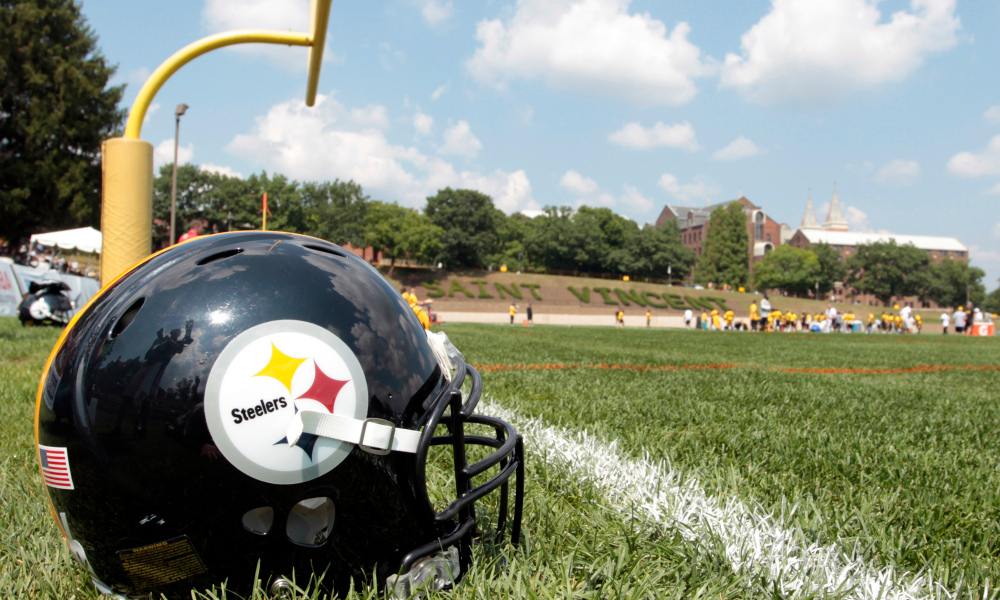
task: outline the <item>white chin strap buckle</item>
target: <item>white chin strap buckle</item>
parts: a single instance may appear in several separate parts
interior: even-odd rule
[[[386,455],[393,451],[412,453],[416,453],[421,434],[419,430],[400,429],[390,421],[377,418],[358,419],[351,417],[310,410],[300,410],[292,420],[286,432],[287,442],[290,446],[295,445],[304,433],[357,445],[363,451],[377,455]],[[455,358],[462,356],[443,331],[437,333],[426,331],[428,342],[445,378],[450,382],[455,368]]]
[[[421,434],[419,430],[400,429],[392,422],[382,419],[374,418],[360,419],[322,412],[306,410],[301,410],[295,415],[286,431],[287,443],[291,446],[297,443],[302,434],[311,434],[321,437],[354,444],[364,451],[376,455],[386,455],[393,451],[416,453]]]

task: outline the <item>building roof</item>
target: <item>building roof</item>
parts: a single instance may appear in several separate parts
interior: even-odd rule
[[[741,198],[717,203],[700,207],[691,207],[667,205],[676,216],[678,226],[681,230],[691,227],[700,225],[709,220],[711,214],[714,209],[722,207],[726,207],[734,202],[738,202],[746,197],[741,196]],[[755,209],[759,207],[757,207],[747,200],[751,207]],[[691,213],[692,219],[688,222],[688,214]]]
[[[799,230],[811,244],[820,243],[842,246],[855,246],[877,242],[887,242],[893,238],[898,245],[911,244],[917,248],[927,250],[968,251],[967,247],[954,237],[902,235],[887,233],[864,233],[808,229]]]

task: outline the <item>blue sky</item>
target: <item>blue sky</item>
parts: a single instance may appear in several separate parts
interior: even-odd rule
[[[155,145],[157,165],[171,161],[175,105],[191,105],[181,124],[181,160],[228,173],[279,172],[299,180],[353,179],[373,198],[421,208],[425,198],[444,186],[480,189],[507,213],[553,205],[607,206],[641,224],[654,221],[664,205],[702,205],[746,196],[779,221],[797,228],[810,190],[821,221],[835,185],[852,230],[957,237],[970,248],[973,263],[987,271],[987,289],[996,288],[1000,271],[1000,3],[947,0],[782,0],[747,2],[548,0],[473,3],[439,0],[390,0],[333,4],[317,107],[304,107],[306,48],[255,46],[215,51],[182,68],[161,90],[143,128],[143,138]],[[117,82],[127,84],[124,105],[129,107],[149,73],[180,47],[215,32],[244,28],[307,30],[309,0],[177,0],[168,4],[115,0],[83,0],[83,11],[109,61],[118,65]]]

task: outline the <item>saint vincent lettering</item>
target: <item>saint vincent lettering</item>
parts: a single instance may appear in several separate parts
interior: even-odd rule
[[[258,404],[249,408],[236,408],[232,409],[231,414],[236,425],[246,421],[261,417],[287,407],[288,404],[284,396],[272,400],[268,401],[261,399]]]

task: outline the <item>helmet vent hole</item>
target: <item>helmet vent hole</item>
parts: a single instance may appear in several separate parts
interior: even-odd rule
[[[242,518],[242,523],[244,528],[251,533],[259,535],[266,535],[270,530],[274,522],[274,509],[268,506],[264,506],[247,511]]]
[[[211,255],[200,260],[195,264],[198,266],[202,266],[209,263],[225,259],[234,256],[243,252],[243,248],[233,248],[235,249],[230,249]]]
[[[342,257],[346,256],[344,253],[334,248],[312,244],[305,244],[304,247],[308,249],[333,255]]]
[[[335,515],[335,509],[333,501],[327,497],[317,497],[303,500],[293,506],[288,516],[286,526],[286,534],[290,542],[299,545],[309,547],[318,547],[324,545],[332,532]]]
[[[109,339],[113,340],[119,336],[133,321],[144,303],[145,298],[139,298],[125,311],[112,328],[109,334]]]

